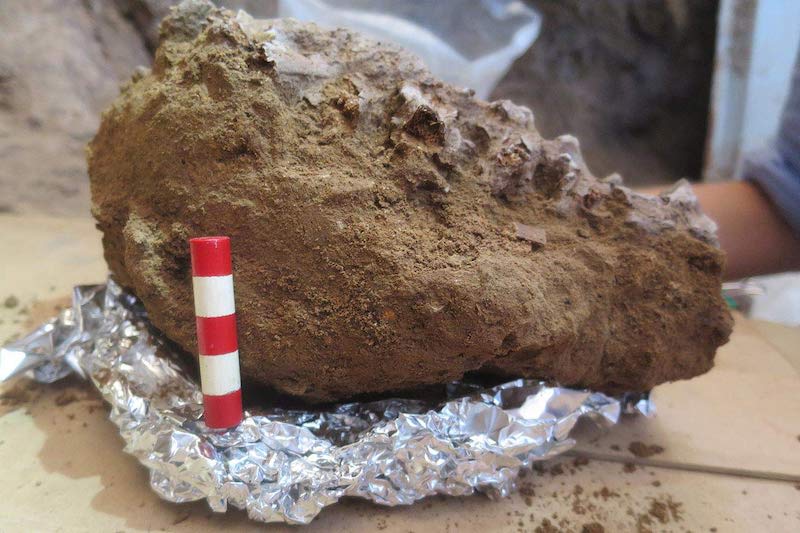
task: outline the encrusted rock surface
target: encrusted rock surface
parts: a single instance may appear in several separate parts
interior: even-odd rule
[[[108,262],[115,277],[143,300],[153,323],[188,351],[196,351],[187,238],[222,233],[232,237],[242,371],[246,380],[318,403],[454,380],[468,372],[535,377],[604,391],[645,390],[665,381],[692,377],[710,369],[716,348],[727,340],[732,323],[719,291],[724,256],[714,245],[713,224],[699,212],[688,185],[660,198],[638,195],[623,187],[616,175],[598,181],[583,164],[575,138],[543,139],[535,129],[532,112],[507,101],[487,103],[432,78],[415,57],[343,30],[330,31],[289,20],[257,21],[195,0],[183,4],[162,23],[162,40],[151,72],[136,75],[104,117],[88,151],[93,203]]]

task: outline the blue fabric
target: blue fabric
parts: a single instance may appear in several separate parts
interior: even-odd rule
[[[744,178],[758,184],[779,210],[796,235],[800,238],[800,55],[795,64],[791,89],[781,119],[776,138],[769,149],[750,155],[745,161],[743,170]]]

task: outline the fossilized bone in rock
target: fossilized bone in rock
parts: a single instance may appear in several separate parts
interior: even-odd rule
[[[291,20],[257,20],[196,1],[182,3],[162,24],[162,38],[151,71],[136,74],[107,113],[88,151],[93,203],[109,266],[115,278],[141,298],[154,325],[189,352],[196,349],[187,238],[221,233],[232,237],[242,371],[245,380],[317,403],[456,380],[469,371],[503,377],[528,376],[603,391],[644,391],[662,382],[695,376],[711,368],[716,348],[727,340],[732,322],[719,291],[724,256],[715,245],[713,223],[701,213],[687,184],[661,197],[642,196],[624,187],[617,176],[597,180],[582,162],[577,141],[568,136],[546,141],[535,129],[532,112],[507,101],[487,103],[433,78],[415,56],[344,30],[331,31]]]

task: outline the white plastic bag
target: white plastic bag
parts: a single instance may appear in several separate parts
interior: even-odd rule
[[[422,58],[434,75],[449,83],[474,89],[478,97],[485,99],[510,67],[513,61],[527,50],[538,36],[541,23],[541,16],[521,0],[406,0],[279,0],[279,15],[313,22],[326,27],[343,27],[403,46]]]

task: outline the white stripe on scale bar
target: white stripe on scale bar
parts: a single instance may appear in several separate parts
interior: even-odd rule
[[[195,310],[196,316],[203,317],[216,317],[229,315],[235,313],[235,307],[232,275],[225,276],[197,276],[193,277],[193,286]]]
[[[209,356],[204,355],[200,355],[199,360],[201,379],[201,387],[203,394],[217,396],[228,394],[241,388],[238,351],[225,354]]]

